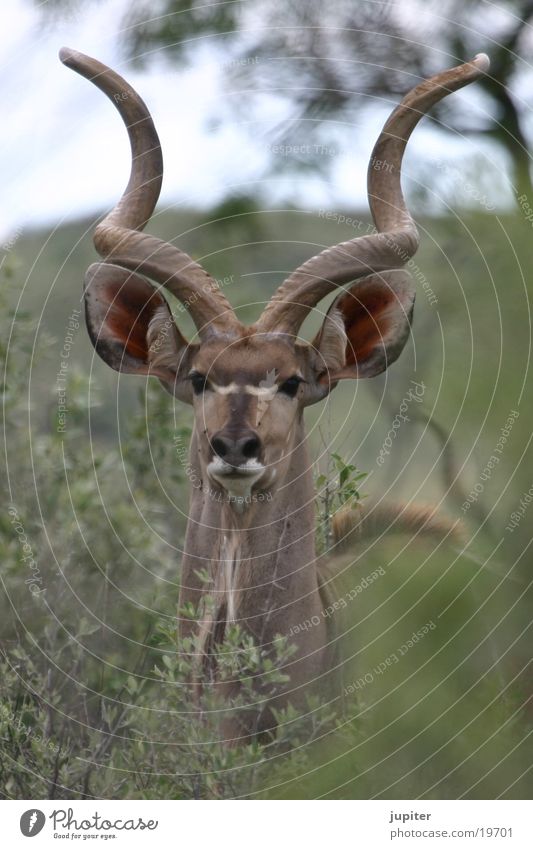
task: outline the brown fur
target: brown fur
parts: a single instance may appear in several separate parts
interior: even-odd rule
[[[461,524],[459,520],[454,521],[439,513],[434,506],[420,504],[408,505],[398,502],[381,502],[374,504],[364,501],[355,508],[344,508],[338,511],[333,518],[332,527],[334,543],[332,549],[332,554],[339,554],[359,545],[362,541],[391,534],[403,533],[413,536],[429,537],[435,540],[446,540],[452,544],[460,544],[462,539]]]

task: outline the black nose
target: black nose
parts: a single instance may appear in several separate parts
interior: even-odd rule
[[[249,460],[259,457],[261,449],[261,441],[258,436],[252,431],[248,431],[247,433],[235,439],[221,432],[215,435],[211,441],[211,445],[214,453],[232,466],[239,466],[244,464]]]

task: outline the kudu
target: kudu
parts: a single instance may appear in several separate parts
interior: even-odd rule
[[[298,651],[289,665],[290,680],[284,698],[297,702],[308,684],[327,676],[331,660],[315,547],[314,487],[303,422],[304,408],[325,398],[340,380],[369,378],[382,372],[398,358],[409,337],[416,289],[404,267],[418,248],[419,235],[403,199],[400,176],[403,153],[412,131],[432,105],[487,72],[489,62],[484,54],[418,84],[391,114],[371,154],[368,175],[368,196],[376,231],[326,249],[297,268],[276,291],[255,325],[243,326],[213,277],[178,247],[141,232],[155,209],[162,181],[163,164],[159,140],[146,105],[122,78],[98,61],[69,49],[61,50],[61,61],[94,83],[116,106],[128,130],[132,153],[131,176],[122,198],[95,229],[94,244],[103,261],[88,268],[84,289],[86,320],[92,344],[102,359],[116,371],[157,377],[172,396],[194,407],[194,427],[190,450],[191,475],[198,484],[192,487],[181,575],[180,607],[190,603],[199,611],[206,589],[200,573],[208,571],[213,582],[209,592],[215,603],[211,614],[180,622],[181,635],[198,635],[206,659],[230,623],[238,622],[268,651],[278,634],[287,634],[292,625],[312,620],[317,625],[293,637]],[[186,306],[197,328],[199,341],[189,344],[175,324],[162,290],[164,286]],[[297,339],[305,317],[329,294],[340,289],[311,345]],[[237,738],[250,730],[235,724],[227,733]],[[336,526],[344,532],[346,517]]]

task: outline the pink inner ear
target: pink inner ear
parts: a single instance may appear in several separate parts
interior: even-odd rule
[[[91,341],[98,355],[114,370],[126,373],[155,376],[164,381],[175,381],[176,371],[173,362],[174,355],[187,350],[188,344],[175,325],[166,299],[151,283],[141,276],[113,264],[101,262],[91,265],[86,273],[84,291],[86,321]]]
[[[397,295],[391,290],[382,285],[378,286],[370,282],[366,284],[359,284],[352,295],[350,290],[338,300],[337,306],[344,316],[345,330],[348,338],[346,350],[346,367],[363,362],[369,358],[377,345],[384,344],[391,326],[391,307],[397,299]]]
[[[124,347],[128,355],[145,363],[148,363],[147,329],[156,309],[166,304],[165,300],[152,286],[138,278],[130,278],[125,286],[116,281],[111,281],[106,284],[104,296],[109,310],[105,319],[105,336],[111,336]]]

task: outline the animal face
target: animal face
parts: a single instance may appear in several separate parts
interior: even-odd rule
[[[285,340],[258,334],[230,341],[219,340],[201,345],[193,359],[187,379],[190,383],[201,463],[211,481],[236,496],[247,497],[253,487],[272,489],[282,477],[300,431],[297,427],[308,392],[310,374],[303,349],[299,351]]]

